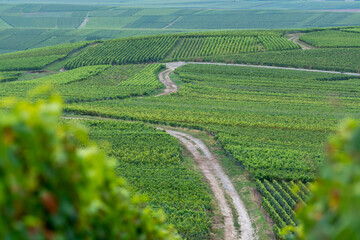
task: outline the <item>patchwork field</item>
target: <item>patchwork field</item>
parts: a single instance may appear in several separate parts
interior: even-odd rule
[[[306,1],[298,1],[294,0],[288,1],[241,1],[235,0],[237,1],[220,0],[215,2],[206,0],[154,0],[126,0],[114,3],[113,1],[107,0],[96,1],[94,0],[77,0],[73,1],[65,0],[61,3],[68,4],[87,4],[91,3],[102,4],[110,4],[125,7],[135,7],[139,8],[146,7],[156,7],[167,8],[171,7],[190,8],[233,9],[241,9],[245,8],[254,9],[272,9],[315,10],[335,10],[340,11],[344,9],[346,10],[359,9],[360,5],[357,1],[350,1],[332,0],[316,1],[312,0]],[[43,0],[42,3],[53,4],[58,4],[58,1],[52,0]],[[29,0],[14,0],[11,2],[18,2],[22,3],[27,2],[32,2]],[[8,3],[8,0],[1,0],[0,2]]]
[[[37,99],[49,96],[38,87],[46,86],[59,94],[65,102],[64,116],[70,121],[79,121],[90,129],[90,136],[111,156],[117,159],[117,173],[128,180],[131,185],[131,191],[147,195],[150,207],[163,210],[168,215],[167,222],[173,224],[184,239],[228,239],[229,231],[240,236],[248,231],[264,239],[280,238],[280,228],[297,225],[295,210],[298,205],[304,203],[311,192],[310,183],[314,181],[325,161],[325,141],[337,128],[340,121],[346,117],[360,119],[360,47],[357,42],[360,32],[345,29],[290,31],[313,48],[305,51],[283,31],[227,31],[200,33],[186,33],[127,38],[104,41],[91,41],[54,46],[0,55],[0,97],[21,97],[37,93]],[[223,165],[227,160],[234,165],[224,165],[224,171],[217,170],[222,177],[233,174],[230,181],[242,182],[242,187],[235,190],[222,182],[228,195],[219,197],[213,186],[208,186],[209,179],[201,175],[201,159],[205,156]],[[249,229],[244,229],[243,216],[238,215],[237,205],[228,200],[232,191],[240,192],[248,212],[248,219],[253,219]],[[190,155],[197,149],[203,149],[209,137],[218,150],[214,158],[207,152]],[[131,16],[138,14],[156,14],[151,10],[125,10],[121,13]],[[168,87],[163,78],[178,87],[171,94],[158,94]],[[173,128],[181,132],[173,135],[186,144],[187,149],[162,129],[166,128],[170,134]],[[188,135],[199,133],[197,129],[207,137],[195,140]],[[220,198],[230,210],[229,215],[218,203]],[[254,64],[259,66],[236,65],[235,63]],[[233,226],[228,227],[229,217]],[[174,10],[168,9],[167,13],[172,14]],[[299,69],[288,69],[283,67],[294,67]],[[271,221],[266,222],[267,215]]]
[[[125,37],[166,34],[170,33],[232,29],[285,29],[353,26],[360,25],[360,12],[355,11],[360,8],[360,4],[356,2],[351,3],[330,1],[322,2],[299,2],[295,1],[287,2],[242,1],[240,2],[222,1],[214,3],[204,2],[190,2],[184,5],[184,2],[166,2],[160,1],[156,3],[147,1],[123,2],[119,5],[111,2],[112,5],[86,5],[60,4],[4,4],[0,2],[0,52],[5,53],[52,45],[91,40],[104,40]],[[341,12],[342,9],[354,9],[356,10]],[[144,8],[150,3],[153,8]],[[326,11],[312,11],[321,9]],[[338,9],[340,12],[331,10]],[[155,6],[160,6],[156,10]]]
[[[212,208],[211,195],[201,175],[194,170],[189,170],[194,166],[182,156],[179,144],[174,138],[162,131],[157,130],[142,123],[138,123],[106,121],[86,121],[84,120],[80,122],[90,128],[90,137],[96,141],[108,152],[110,156],[115,157],[119,162],[116,171],[118,175],[127,179],[134,192],[145,194],[149,197],[149,205],[154,209],[162,209],[167,215],[169,223],[174,224],[184,238],[193,239],[207,239],[210,233],[211,226]]]

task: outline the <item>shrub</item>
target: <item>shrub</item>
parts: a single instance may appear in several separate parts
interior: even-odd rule
[[[35,103],[23,101],[4,101],[1,106],[0,117],[0,239],[179,239],[171,227],[164,225],[164,215],[159,212],[154,212],[144,206],[142,197],[137,196],[131,197],[123,180],[116,176],[111,159],[107,159],[104,153],[89,142],[87,132],[81,126],[59,125],[59,119],[61,112],[61,105],[60,100],[52,96],[49,100]]]
[[[360,221],[358,214],[360,211],[360,187],[360,124],[354,120],[350,120],[345,122],[336,135],[331,138],[327,147],[328,155],[328,161],[322,168],[320,177],[312,186],[312,194],[305,207],[299,211],[298,216],[301,223],[300,227],[296,229],[289,229],[283,230],[284,235],[290,231],[295,231],[296,236],[288,234],[285,238],[290,239],[354,239],[360,239]]]

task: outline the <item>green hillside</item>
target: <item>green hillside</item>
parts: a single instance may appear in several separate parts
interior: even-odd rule
[[[259,239],[279,238],[281,227],[297,225],[295,210],[298,204],[304,204],[311,192],[310,183],[316,179],[319,171],[325,162],[324,144],[330,134],[336,130],[340,121],[346,117],[360,119],[360,49],[358,28],[345,27],[337,29],[267,30],[226,31],[167,34],[151,36],[122,38],[103,41],[90,41],[60,45],[0,55],[0,97],[23,97],[42,86],[47,86],[62,97],[65,103],[64,115],[70,122],[79,121],[90,129],[90,136],[111,156],[117,159],[117,174],[127,179],[133,192],[147,195],[149,207],[163,210],[168,216],[166,221],[174,225],[184,239],[223,239],[224,234],[222,215],[213,192],[213,186],[207,186],[208,180],[200,174],[199,163],[176,139],[160,129],[173,129],[200,136],[217,158],[234,183],[236,191],[240,192]],[[170,94],[163,93],[170,86],[161,82],[167,75],[177,88]],[[240,235],[241,225],[233,208],[235,222],[234,227]],[[265,214],[260,211],[261,206],[274,224],[267,223]],[[155,14],[149,9],[137,11],[148,14]],[[49,94],[41,93],[36,99],[42,99]],[[134,15],[128,9],[121,14]],[[167,13],[172,14],[174,10],[168,9]]]
[[[87,2],[81,1],[57,3],[50,1],[45,1],[41,4],[28,4],[4,1],[0,1],[0,52],[11,52],[53,45],[92,40],[104,40],[125,37],[143,36],[185,32],[199,32],[212,30],[259,29],[292,29],[353,26],[360,25],[360,2],[330,1],[317,2],[311,1],[218,1],[214,2],[204,1],[195,2],[191,1],[160,1],[156,2],[145,0],[139,1],[103,2]]]

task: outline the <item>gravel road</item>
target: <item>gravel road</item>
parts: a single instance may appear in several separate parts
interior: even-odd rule
[[[252,240],[257,238],[251,223],[251,220],[244,204],[229,178],[225,173],[219,163],[202,141],[188,134],[171,130],[165,130],[171,135],[175,137],[181,141],[191,153],[194,157],[195,161],[209,183],[219,205],[219,207],[224,218],[225,231],[224,236],[226,240],[240,239],[241,240]],[[230,205],[233,205],[238,216],[238,222],[240,226],[240,231],[237,231],[234,225],[234,218]],[[232,201],[230,204],[225,196],[227,194]]]

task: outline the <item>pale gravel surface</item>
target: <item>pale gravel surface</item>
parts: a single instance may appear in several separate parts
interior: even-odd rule
[[[335,74],[339,74],[356,76],[360,76],[360,73],[341,72],[335,71],[320,70],[310,69],[293,68],[289,67],[284,67],[268,66],[260,65],[240,64],[235,64],[217,63],[197,62],[187,62],[187,64],[197,64],[214,65],[233,66],[248,67],[263,68],[272,69],[291,70],[299,71],[314,72],[326,73]]]
[[[248,67],[261,68],[272,69],[291,70],[295,71],[316,72],[323,73],[338,74],[356,76],[360,76],[360,73],[341,72],[335,71],[318,70],[312,69],[306,69],[286,67],[267,66],[261,65],[238,64],[217,63],[203,62],[172,62],[166,64],[167,69],[159,74],[159,79],[165,86],[166,87],[164,91],[156,96],[156,97],[164,95],[168,95],[172,93],[178,92],[178,88],[175,83],[171,80],[170,75],[175,69],[184,65],[189,64],[209,65],[228,66]]]
[[[166,130],[166,132],[180,140],[186,147],[193,156],[196,163],[208,182],[217,201],[222,215],[224,219],[224,240],[231,240],[237,239],[241,240],[257,240],[258,238],[255,233],[251,223],[251,220],[243,202],[228,176],[224,172],[220,164],[201,140],[187,134],[181,132],[170,130]],[[231,203],[236,211],[238,216],[238,222],[240,225],[240,232],[236,230],[234,223],[234,216],[231,208]],[[61,117],[64,119],[85,120],[89,118],[85,116],[83,117]],[[230,204],[225,196],[226,194],[233,200]],[[158,127],[157,129],[163,130],[163,128]]]
[[[81,24],[78,28],[79,29],[80,29],[84,28],[89,20],[89,11]]]
[[[289,40],[293,41],[296,44],[300,45],[303,50],[315,49],[313,48],[316,48],[312,46],[303,42],[299,39],[302,34],[300,33],[296,33],[298,34],[289,34],[288,37],[289,35]]]
[[[186,63],[179,62],[175,62],[177,63],[170,63],[166,64],[167,69],[159,74],[159,78],[160,82],[164,84],[165,88],[165,90],[161,93],[157,95],[156,96],[156,97],[164,95],[168,95],[170,94],[178,91],[178,88],[176,84],[171,80],[170,75],[175,69],[185,64]]]
[[[163,28],[161,29],[166,29],[170,27],[180,20],[182,17],[183,16],[179,16],[179,17],[169,24]]]
[[[258,239],[251,224],[251,220],[245,206],[230,180],[223,170],[221,166],[208,149],[202,142],[202,141],[184,133],[170,130],[165,130],[170,134],[179,139],[193,155],[196,162],[208,181],[215,196],[218,202],[221,212],[224,217],[225,231],[224,235],[226,240],[238,239],[243,240],[254,240]],[[173,62],[171,63],[166,63],[167,69],[159,74],[159,80],[164,84],[166,88],[163,92],[157,96],[167,95],[178,91],[176,84],[170,79],[170,74],[178,67],[188,64],[197,64],[229,66],[251,67],[273,69],[294,70],[299,71],[328,73],[360,76],[360,73],[345,73],[333,71],[328,71],[308,69],[304,69],[256,65],[238,64],[212,63],[195,62]],[[232,203],[238,214],[238,222],[240,225],[240,232],[237,232],[234,225],[233,216],[230,206],[225,196],[226,193],[232,200]],[[66,119],[82,119],[80,118],[63,117]]]
[[[202,141],[188,134],[171,130],[165,130],[171,135],[179,139],[191,153],[194,157],[195,161],[209,183],[214,194],[218,202],[221,212],[224,217],[225,231],[224,236],[226,240],[238,239],[243,240],[252,240],[257,239],[257,237],[252,226],[251,220],[243,202],[228,176],[224,172],[221,166],[215,157],[211,153]],[[240,232],[236,231],[234,225],[233,216],[230,205],[233,204],[238,216],[238,222],[240,226]],[[225,196],[226,193],[232,200],[232,204],[228,202]]]

